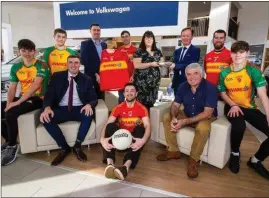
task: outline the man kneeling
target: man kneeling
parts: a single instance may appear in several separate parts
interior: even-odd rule
[[[202,153],[209,136],[211,126],[211,122],[215,120],[217,116],[217,89],[213,85],[203,78],[203,70],[201,66],[197,63],[192,63],[186,67],[185,74],[186,72],[187,82],[181,84],[177,91],[175,100],[172,104],[171,108],[171,112],[164,115],[163,119],[163,123],[165,132],[165,136],[168,147],[168,152],[164,154],[157,156],[158,161],[166,161],[172,159],[180,159],[180,154],[179,149],[177,141],[177,132],[180,133],[180,129],[186,126],[189,126],[195,128],[195,134],[191,149],[188,167],[187,175],[192,178],[196,178],[198,175],[198,168],[200,157]],[[184,111],[179,110],[182,103],[184,106]]]
[[[52,162],[51,165],[56,166],[62,162],[71,151],[71,149],[67,143],[65,138],[61,130],[58,125],[60,123],[70,121],[77,121],[81,122],[79,127],[76,141],[73,150],[74,153],[80,161],[87,161],[87,156],[82,152],[81,145],[85,138],[91,125],[93,115],[93,111],[97,103],[97,98],[92,80],[87,76],[79,72],[80,64],[80,58],[76,55],[70,55],[67,60],[68,71],[57,72],[53,74],[50,80],[49,86],[44,98],[44,110],[40,117],[40,120],[48,132],[62,150]]]
[[[107,178],[117,178],[121,180],[125,179],[128,173],[129,168],[134,169],[137,164],[142,150],[144,145],[150,136],[150,124],[147,109],[140,103],[136,101],[137,92],[136,88],[133,83],[126,83],[124,90],[124,96],[127,100],[114,107],[114,108],[105,126],[102,131],[101,138],[101,143],[103,148],[104,156],[104,163],[108,163],[104,173]],[[123,161],[124,166],[116,167],[114,166],[115,160],[115,153],[116,149],[112,144],[112,135],[119,129],[126,129],[131,132],[133,138],[133,142],[126,151]],[[117,119],[118,123],[114,123]]]

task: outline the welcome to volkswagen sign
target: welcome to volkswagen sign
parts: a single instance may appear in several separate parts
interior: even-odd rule
[[[89,29],[90,24],[95,23],[99,23],[102,29],[113,28],[144,27],[163,26],[174,26],[178,25],[178,2],[78,2],[74,3],[68,3],[60,4],[60,13],[61,27],[67,30],[78,30]]]

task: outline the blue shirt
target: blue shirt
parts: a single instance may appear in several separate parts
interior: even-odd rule
[[[199,114],[204,111],[204,108],[207,107],[214,108],[214,110],[213,115],[217,117],[217,101],[218,99],[217,94],[217,90],[215,86],[204,79],[203,78],[200,84],[196,89],[195,93],[192,92],[191,87],[187,82],[182,83],[179,87],[176,94],[175,101],[176,102],[180,104],[183,103],[184,107],[184,113],[185,113],[187,117],[193,117]]]
[[[93,38],[92,40],[94,43],[98,54],[100,59],[101,59],[102,48],[101,44],[101,40],[100,39],[97,43]]]

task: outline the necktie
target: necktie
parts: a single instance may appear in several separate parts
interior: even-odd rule
[[[185,46],[182,50],[181,56],[180,57],[180,61],[182,61],[184,56],[184,53],[187,48]]]
[[[71,78],[69,86],[69,91],[68,106],[68,110],[70,113],[72,109],[73,97],[73,85],[74,77],[71,76]]]

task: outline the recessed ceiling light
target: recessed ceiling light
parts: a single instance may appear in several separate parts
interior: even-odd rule
[[[206,2],[203,2],[204,5]]]

